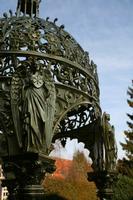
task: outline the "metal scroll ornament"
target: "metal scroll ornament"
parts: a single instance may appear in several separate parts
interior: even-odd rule
[[[97,66],[90,59],[88,53],[84,51],[81,47],[69,33],[65,31],[63,25],[59,26],[56,25],[57,18],[52,23],[48,18],[45,20],[39,18],[39,0],[29,0],[25,1],[21,0],[18,4],[15,16],[12,11],[3,14],[4,17],[0,19],[0,103],[0,129],[3,137],[3,141],[7,140],[8,146],[4,151],[8,154],[15,154],[20,151],[29,152],[48,152],[54,135],[64,132],[72,131],[94,123],[101,115],[101,111],[99,103],[99,88],[97,72]],[[13,143],[15,148],[8,148]]]

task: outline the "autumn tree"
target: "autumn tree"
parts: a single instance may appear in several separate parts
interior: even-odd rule
[[[64,173],[64,169],[61,170],[63,170],[61,173],[63,172],[64,178],[61,178],[61,176],[54,176],[54,173],[51,177],[49,176],[45,179],[44,184],[45,191],[50,194],[54,193],[65,199],[70,200],[82,200],[80,199],[87,200],[97,200],[96,190],[97,190],[96,186],[94,182],[89,182],[87,179],[87,172],[88,172],[92,171],[91,164],[88,163],[83,153],[77,152],[74,156],[73,161],[71,161],[71,165],[69,165],[69,171],[68,169],[65,175]],[[67,164],[67,162],[65,161],[63,162]],[[67,169],[65,166],[63,167]]]

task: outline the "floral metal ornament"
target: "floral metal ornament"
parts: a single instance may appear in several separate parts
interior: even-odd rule
[[[4,165],[4,170],[7,174],[6,180],[9,184],[8,189],[10,193],[10,199],[44,199],[44,193],[40,183],[46,172],[52,172],[55,170],[54,165],[54,161],[48,156],[53,142],[57,139],[63,141],[62,145],[65,145],[66,138],[77,138],[79,142],[84,142],[86,148],[88,148],[93,162],[94,174],[98,176],[96,181],[102,198],[108,195],[110,200],[110,193],[107,194],[106,189],[108,187],[106,183],[110,183],[108,171],[111,171],[111,177],[113,177],[113,170],[115,170],[116,153],[116,149],[113,130],[105,113],[102,115],[99,98],[100,93],[99,88],[99,84],[96,64],[89,58],[89,53],[85,51],[65,29],[64,25],[57,25],[57,17],[53,22],[46,18],[46,20],[39,18],[39,0],[18,0],[17,9],[15,15],[10,9],[9,13],[4,13],[0,21],[0,155],[3,159]],[[104,184],[105,176],[107,179],[104,190]]]
[[[4,107],[4,115],[1,111],[1,118],[3,119],[1,123],[1,131],[6,132],[9,143],[13,140],[14,142],[15,133],[19,149],[23,151],[43,151],[42,148],[46,152],[55,136],[61,133],[78,129],[93,123],[99,119],[101,115],[101,111],[99,103],[99,87],[97,71],[97,66],[90,60],[89,56],[75,40],[70,34],[65,31],[63,25],[59,26],[56,25],[57,19],[51,22],[48,19],[44,20],[37,17],[39,13],[38,10],[40,1],[36,0],[20,0],[18,3],[16,15],[10,14],[4,14],[4,17],[0,21],[0,77],[1,75],[0,84],[1,101],[4,101],[5,91],[8,98],[6,101],[10,105]],[[29,148],[28,143],[30,132],[33,132],[33,124],[31,127],[32,116],[28,107],[25,102],[28,102],[30,93],[36,90],[36,92],[40,90],[39,95],[44,91],[45,95],[43,96],[45,107],[49,108],[40,119],[45,123],[46,118],[50,119],[47,114],[51,112],[51,124],[45,126],[45,129],[52,129],[50,132],[49,144],[46,145],[46,141],[42,143],[43,148],[37,147],[33,141],[33,147]],[[40,146],[42,141],[38,138],[37,140]],[[11,118],[7,125],[6,118]],[[8,152],[12,154],[16,150],[10,151]],[[41,99],[41,96],[35,97]],[[43,128],[39,127],[42,132]],[[41,136],[43,141],[45,139]],[[35,99],[36,104],[39,105],[36,101]],[[8,136],[10,133],[10,139]]]

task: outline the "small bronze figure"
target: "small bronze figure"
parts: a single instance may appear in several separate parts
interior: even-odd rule
[[[117,148],[115,138],[115,133],[114,126],[111,125],[109,121],[110,121],[110,115],[105,112],[104,111],[102,118],[103,135],[103,141],[105,149],[105,169],[111,171],[115,170],[116,165],[117,153]]]
[[[55,101],[56,99],[55,88],[50,72],[38,64],[40,63],[35,63],[34,70],[29,72],[27,77],[25,72],[25,78],[21,70],[21,75],[17,73],[13,75],[11,87],[11,105],[14,122],[15,130],[19,144],[20,148],[21,148],[25,151],[30,152],[36,152],[47,153],[50,147],[53,135],[53,125],[55,109]]]

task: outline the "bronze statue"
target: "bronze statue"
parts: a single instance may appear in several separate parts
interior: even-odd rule
[[[106,170],[110,170],[111,171],[115,169],[117,156],[117,150],[115,138],[115,133],[114,126],[113,126],[109,123],[110,119],[110,115],[105,112],[104,111],[102,119],[103,135],[103,141],[105,149],[105,168]]]
[[[99,98],[100,92],[96,65],[91,60],[88,55],[71,35],[65,29],[64,25],[60,26],[56,25],[57,19],[56,17],[53,22],[46,18],[46,20],[39,18],[39,6],[40,0],[18,0],[16,14],[9,10],[9,13],[4,13],[0,21],[0,153],[5,167],[6,179],[10,195],[9,199],[45,199],[40,182],[46,171],[51,172],[55,169],[53,160],[47,155],[52,141],[69,137],[72,139],[77,138],[79,142],[84,142],[86,148],[90,151],[90,155],[93,161],[93,166],[95,175],[100,175],[99,191],[103,188],[104,181],[100,177],[103,176],[103,145],[105,150],[106,169],[110,170],[113,169],[116,157],[115,144],[113,129],[105,112],[103,116],[102,131],[101,124],[101,110]]]
[[[55,88],[50,71],[44,69],[42,65],[38,62],[36,62],[34,67],[30,67],[30,70],[26,73],[20,70],[20,71],[13,75],[11,87],[11,105],[15,130],[20,148],[21,148],[25,151],[30,152],[36,152],[47,153],[50,147],[53,135],[53,125],[55,109],[55,98],[56,100]],[[23,68],[23,66],[20,67]]]

